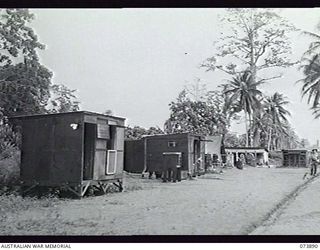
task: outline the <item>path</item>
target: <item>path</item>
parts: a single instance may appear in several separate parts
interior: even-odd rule
[[[221,175],[208,174],[194,180],[177,183],[162,183],[155,180],[127,178],[125,185],[131,190],[121,193],[115,193],[97,197],[91,197],[80,200],[55,200],[42,206],[40,202],[36,207],[31,204],[29,209],[14,210],[6,209],[1,221],[0,234],[5,235],[120,235],[151,235],[172,234],[177,235],[182,234],[186,235],[225,234],[247,234],[263,221],[271,210],[285,197],[293,190],[304,182],[302,178],[305,169],[248,168],[244,170],[232,169]],[[11,201],[14,203],[21,202],[21,199]],[[6,197],[2,197],[0,202],[5,202]],[[20,204],[13,204],[16,209]]]
[[[320,181],[319,177],[316,177],[290,200],[282,207],[277,212],[275,215],[268,220],[260,227],[251,233],[261,235],[265,234],[272,235],[320,235]]]

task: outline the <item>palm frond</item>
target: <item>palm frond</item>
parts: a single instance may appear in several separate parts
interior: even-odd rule
[[[306,35],[312,38],[320,40],[320,35],[318,35],[318,34],[306,31],[303,31],[302,34]]]
[[[314,119],[319,119],[320,117],[320,106],[316,106],[311,108],[313,116],[314,116]]]

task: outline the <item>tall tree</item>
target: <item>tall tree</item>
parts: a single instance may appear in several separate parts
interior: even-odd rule
[[[46,112],[46,107],[50,94],[50,89],[52,74],[48,69],[38,63],[26,64],[21,63],[14,65],[9,65],[4,67],[0,67],[0,107],[4,108],[4,112],[5,116],[37,113],[42,113]]]
[[[273,126],[270,126],[269,131],[269,136],[268,149],[270,149],[272,134],[273,130],[275,131],[280,130],[281,135],[282,134],[287,132],[284,131],[286,131],[283,125],[284,121],[286,123],[288,122],[287,117],[290,116],[290,112],[284,107],[290,103],[287,101],[285,96],[277,92],[271,96],[267,97],[265,103],[266,110],[266,114],[270,116],[272,123]]]
[[[63,85],[56,85],[52,83],[52,78],[53,74],[44,66],[40,64],[37,52],[38,49],[43,49],[46,47],[39,42],[34,30],[27,25],[34,19],[34,15],[26,9],[0,9],[0,107],[3,107],[5,116],[53,112],[61,112],[77,110],[79,107],[74,92]],[[53,106],[52,110],[48,110],[48,102]]]
[[[271,115],[272,119],[273,122],[276,123],[282,121],[287,121],[288,116],[290,116],[291,115],[289,111],[287,110],[285,106],[286,106],[290,103],[284,95],[277,92],[274,93],[274,94],[265,98],[265,100],[266,112]]]
[[[311,107],[312,113],[317,120],[320,116],[320,105],[319,101],[320,95],[320,35],[316,33],[304,31],[303,34],[315,40],[310,43],[309,47],[303,55],[300,68],[302,71],[305,77],[297,82],[303,82],[303,85],[301,90],[302,94],[302,97],[308,96],[307,100],[308,104],[312,104]],[[318,32],[320,29],[320,23],[319,21],[317,28]]]
[[[320,106],[318,105],[316,106],[311,108],[312,112],[312,114],[313,114],[315,119],[319,119],[320,117]]]
[[[164,134],[164,132],[158,127],[151,127],[148,129],[142,128],[144,127],[137,126],[131,127],[129,126],[125,128],[125,139],[141,139],[143,136],[150,135]]]
[[[60,85],[55,84],[51,86],[51,90],[52,94],[50,102],[51,102],[51,107],[49,110],[50,113],[60,113],[65,112],[78,111],[79,109],[79,101],[77,101],[77,97],[75,95],[76,90],[69,89],[69,88],[64,85],[60,84]]]
[[[246,143],[246,135],[241,135],[239,136],[235,134],[229,132],[225,134],[224,139],[224,146],[227,147],[237,147],[241,146],[244,147]]]
[[[225,115],[220,104],[217,100],[218,96],[214,96],[216,92],[208,92],[205,98],[197,101],[190,98],[184,89],[179,95],[176,101],[171,102],[169,105],[170,109],[170,118],[166,121],[165,126],[165,133],[173,133],[192,132],[198,134],[207,135],[222,134],[226,133],[227,123]]]
[[[206,96],[208,91],[207,90],[206,84],[202,83],[200,78],[196,78],[193,84],[187,84],[184,88],[184,89],[191,100],[198,101],[204,100]]]
[[[307,56],[320,54],[320,34],[318,34],[313,32],[303,31],[302,34],[303,34],[313,39],[314,39],[314,41],[310,43],[308,50],[304,53],[304,57]],[[317,31],[320,31],[320,21],[317,26]]]
[[[253,81],[256,81],[259,72],[271,68],[277,68],[288,67],[294,64],[288,57],[291,53],[291,48],[288,33],[297,29],[273,10],[267,9],[228,9],[226,14],[220,20],[224,27],[224,31],[221,38],[215,42],[217,53],[205,61],[201,66],[206,68],[208,71],[217,69],[234,76],[235,74],[250,70]],[[259,74],[259,79],[267,80],[281,77],[281,74],[273,75],[267,78]]]
[[[250,128],[250,132],[253,136],[253,145],[255,146],[259,146],[267,148],[268,142],[269,131],[269,127],[272,126],[272,119],[270,115],[266,112],[264,102],[262,102],[262,106],[263,107],[258,110],[256,110],[255,114],[253,117],[253,121]]]
[[[307,57],[303,58],[301,68],[305,77],[298,81],[303,83],[302,90],[302,97],[308,96],[307,100],[308,104],[312,104],[312,108],[316,108],[319,104],[320,98],[320,55],[316,54],[318,55],[313,55],[311,59]]]
[[[255,122],[251,125],[250,129],[254,135],[254,146],[261,146],[265,147],[269,149],[276,149],[282,146],[287,141],[286,148],[292,140],[291,140],[289,131],[292,130],[288,120],[290,113],[286,107],[289,103],[284,95],[277,92],[272,95],[264,97],[261,108],[256,114],[254,118]]]
[[[37,36],[33,30],[27,25],[34,19],[34,15],[30,13],[28,9],[0,9],[0,66],[9,65],[13,63],[30,62],[38,61],[37,49],[43,49],[46,47],[39,42]]]
[[[238,73],[237,77],[233,77],[233,79],[229,81],[229,85],[225,92],[225,94],[229,96],[230,102],[236,104],[240,109],[244,111],[245,115],[246,137],[246,146],[249,146],[250,142],[249,141],[249,128],[251,125],[252,118],[251,116],[254,109],[259,109],[261,105],[259,98],[262,94],[260,90],[256,87],[263,83],[263,81],[254,82],[252,74],[248,70],[243,73]]]

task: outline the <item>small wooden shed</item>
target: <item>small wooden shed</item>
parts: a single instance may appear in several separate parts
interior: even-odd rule
[[[21,171],[21,180],[27,191],[36,186],[57,187],[65,187],[80,197],[84,195],[89,186],[93,186],[98,188],[105,192],[108,184],[113,183],[122,191],[123,160],[124,154],[124,125],[125,119],[123,118],[83,111],[65,113],[12,117],[10,120],[14,126],[21,126],[22,136]]]
[[[307,150],[305,149],[289,149],[285,150],[282,150],[283,162],[282,166],[285,167],[307,167]]]
[[[147,136],[139,140],[131,140],[125,141],[125,170],[129,172],[140,173],[145,171],[161,173],[163,169],[164,157],[170,153],[176,156],[176,161],[178,165],[181,161],[182,166],[181,169],[181,177],[184,178],[197,175],[204,173],[204,165],[205,147],[204,145],[205,137],[188,133],[181,133],[179,134],[166,134]]]

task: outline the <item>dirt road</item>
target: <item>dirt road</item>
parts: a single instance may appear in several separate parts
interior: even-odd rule
[[[278,210],[276,214],[273,216],[260,227],[256,230],[251,233],[254,234],[283,235],[320,235],[320,181],[319,176],[309,183],[299,192],[282,207]]]
[[[5,235],[118,235],[156,235],[171,234],[176,235],[183,234],[187,235],[224,234],[248,234],[265,219],[269,212],[286,196],[293,190],[304,182],[301,178],[306,169],[249,168],[243,170],[231,169],[220,175],[216,174],[208,174],[193,180],[176,183],[162,183],[157,180],[152,180],[126,177],[125,184],[127,191],[120,193],[114,193],[102,196],[85,198],[81,200],[65,200],[51,199],[45,201],[24,199],[20,197],[0,197],[0,203],[2,207],[0,234]],[[4,209],[3,205],[10,198],[10,204]]]

